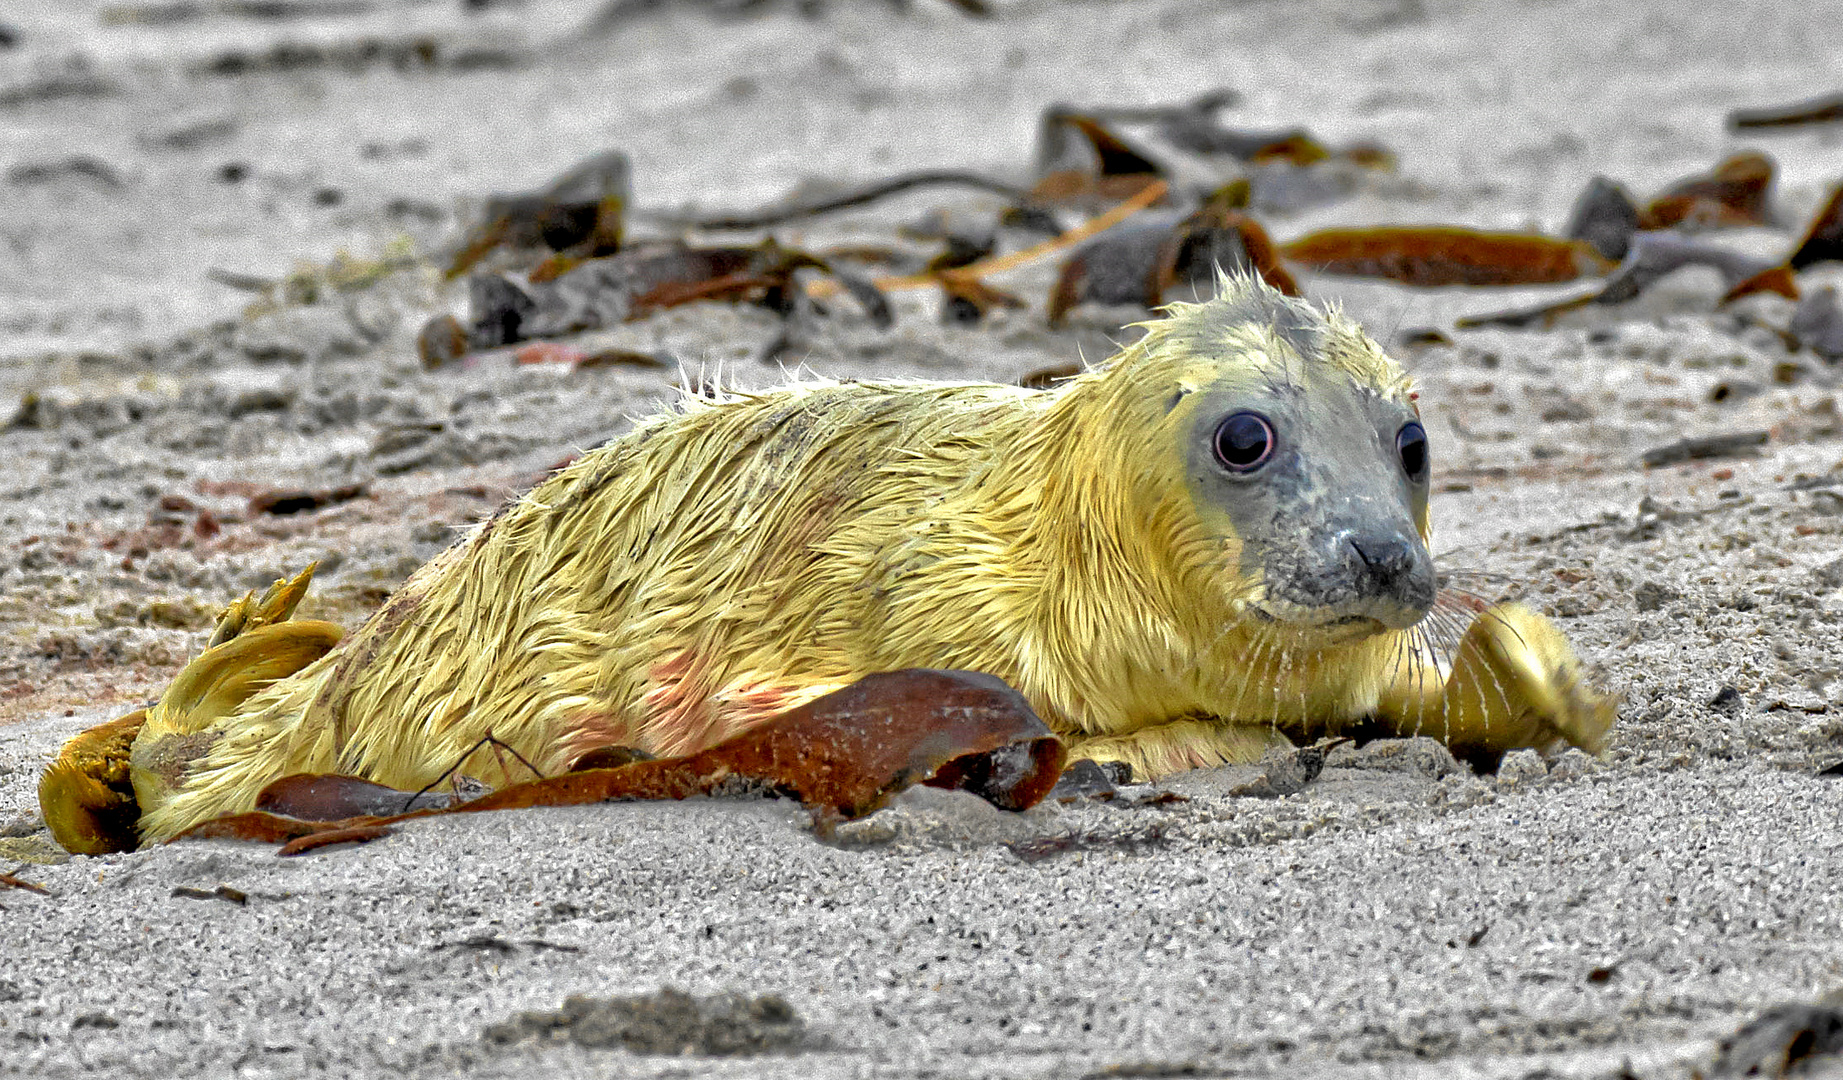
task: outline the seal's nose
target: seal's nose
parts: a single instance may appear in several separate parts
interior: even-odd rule
[[[1361,594],[1370,597],[1395,599],[1417,606],[1425,606],[1432,601],[1433,584],[1430,561],[1425,558],[1423,545],[1396,535],[1360,535],[1348,537],[1348,543],[1359,559],[1363,569],[1359,590]]]

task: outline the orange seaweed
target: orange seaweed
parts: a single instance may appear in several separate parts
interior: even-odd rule
[[[240,838],[289,845],[279,854],[292,854],[327,844],[377,838],[398,822],[439,814],[596,803],[615,800],[675,800],[698,796],[753,793],[792,796],[811,808],[819,828],[872,813],[901,791],[917,783],[967,790],[1004,809],[1024,810],[1046,796],[1060,775],[1065,749],[1015,690],[995,677],[974,672],[909,669],[874,675],[780,715],[697,754],[675,758],[634,760],[614,767],[592,768],[514,785],[469,802],[386,815],[375,813],[400,799],[407,806],[416,796],[352,777],[305,775],[280,778],[258,797],[258,810],[202,822],[174,838]],[[274,812],[277,808],[321,816],[312,821]]]
[[[1280,246],[1279,254],[1287,260],[1325,273],[1393,279],[1410,285],[1428,287],[1456,285],[1513,285],[1558,283],[1607,272],[1613,265],[1586,243],[1524,233],[1491,232],[1447,226],[1389,226],[1383,227],[1321,230]]]
[[[1794,301],[1799,300],[1801,295],[1791,267],[1778,264],[1747,277],[1733,285],[1719,300],[1717,304],[1726,304],[1745,296],[1764,293],[1773,293]]]
[[[1774,172],[1773,160],[1758,152],[1746,152],[1729,157],[1706,174],[1685,178],[1672,185],[1640,210],[1638,227],[1642,230],[1657,230],[1684,224],[1706,227],[1764,225],[1771,223],[1768,195]]]
[[[387,825],[375,824],[361,824],[326,830],[299,837],[284,844],[276,853],[279,857],[289,857],[301,855],[313,850],[342,843],[365,843],[391,835],[395,831]]]

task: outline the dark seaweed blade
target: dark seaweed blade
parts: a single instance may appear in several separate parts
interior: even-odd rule
[[[1843,121],[1843,94],[1830,94],[1785,105],[1738,109],[1730,112],[1727,121],[1730,129],[1735,130],[1784,127]]]
[[[1843,183],[1839,183],[1832,191],[1829,197],[1813,218],[1799,244],[1787,260],[1787,265],[1796,270],[1802,270],[1825,261],[1843,261]]]
[[[1571,208],[1569,218],[1562,231],[1563,238],[1586,242],[1605,259],[1616,262],[1625,258],[1633,235],[1638,229],[1639,214],[1637,206],[1623,186],[1605,177],[1595,176],[1580,194]]]
[[[1641,232],[1633,237],[1627,257],[1607,279],[1596,301],[1602,304],[1621,303],[1635,298],[1661,278],[1686,267],[1699,266],[1714,269],[1722,278],[1727,291],[1723,301],[1753,292],[1771,290],[1796,300],[1798,294],[1788,275],[1774,275],[1778,264],[1703,241],[1667,232]]]
[[[751,211],[722,212],[699,216],[649,214],[643,216],[670,224],[714,230],[737,230],[763,228],[863,205],[897,194],[921,188],[947,186],[969,187],[990,192],[1015,203],[1030,203],[1029,194],[1023,189],[967,170],[939,169],[912,172],[854,187],[835,195]]]
[[[1278,291],[1296,297],[1303,293],[1281,261],[1269,235],[1254,218],[1216,202],[1188,215],[1172,211],[1145,213],[1086,242],[1066,260],[1049,295],[1046,314],[1051,326],[1059,325],[1071,309],[1085,302],[1108,304],[1136,303],[1151,309],[1164,302],[1173,288],[1188,283],[1200,291],[1213,288],[1218,273],[1254,271]]]

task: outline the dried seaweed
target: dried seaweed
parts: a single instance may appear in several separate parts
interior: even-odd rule
[[[1625,259],[1633,235],[1639,228],[1638,208],[1624,187],[1605,177],[1595,176],[1576,199],[1562,233],[1565,239],[1584,241],[1605,259],[1615,262]]]
[[[624,233],[623,215],[631,197],[631,164],[624,153],[611,149],[592,156],[570,167],[542,188],[532,191],[490,196],[486,203],[482,223],[469,234],[447,269],[448,278],[457,278],[496,248],[531,249],[541,247],[582,259],[611,254],[620,248]]]
[[[1225,127],[1216,116],[1222,109],[1238,102],[1242,95],[1231,89],[1216,89],[1184,103],[1166,106],[1093,107],[1079,110],[1054,105],[1046,112],[1039,136],[1039,175],[1070,167],[1076,160],[1065,133],[1056,131],[1055,125],[1079,116],[1094,124],[1148,124],[1162,143],[1193,154],[1228,157],[1254,165],[1282,162],[1297,166],[1308,166],[1338,157],[1365,168],[1393,169],[1394,155],[1374,144],[1358,144],[1335,151],[1303,128],[1255,130]],[[1128,151],[1163,173],[1148,153],[1127,146]],[[1107,130],[1107,138],[1116,146],[1125,146],[1125,140]]]
[[[1671,185],[1640,210],[1639,229],[1656,230],[1682,225],[1705,228],[1772,224],[1768,197],[1775,170],[1772,160],[1759,152],[1745,152],[1726,159],[1708,173],[1685,178]]]
[[[395,831],[390,826],[381,824],[357,824],[319,831],[287,841],[276,853],[278,857],[293,857],[323,848],[340,844],[363,844],[392,835]]]
[[[1183,224],[1161,254],[1155,284],[1160,294],[1183,281],[1195,281],[1199,273],[1227,267],[1224,263],[1232,259],[1239,268],[1254,270],[1270,286],[1288,296],[1303,296],[1303,291],[1281,260],[1277,248],[1264,228],[1251,216],[1221,205],[1207,205]]]
[[[963,223],[943,223],[937,234],[944,248],[923,266],[924,272],[941,272],[965,267],[993,256],[997,248],[997,231],[994,222],[988,221],[977,224]]]
[[[1160,175],[1163,169],[1146,152],[1130,144],[1093,113],[1061,104],[1051,104],[1039,117],[1036,172],[1040,178],[1071,171],[1101,176]]]
[[[1132,778],[1131,766],[1121,762],[1100,763],[1083,757],[1069,763],[1049,795],[1050,799],[1065,804],[1083,800],[1112,801],[1117,795],[1119,786],[1130,783]]]
[[[1240,103],[1242,94],[1231,88],[1219,88],[1204,93],[1188,101],[1173,105],[1092,106],[1078,111],[1104,122],[1119,124],[1156,124],[1169,142],[1182,146],[1181,140],[1170,138],[1168,126],[1183,128],[1197,123],[1212,124],[1218,110]],[[1065,106],[1052,106],[1048,113],[1057,113],[1074,111]],[[1048,147],[1040,144],[1039,154]]]
[[[1785,105],[1738,109],[1731,112],[1727,119],[1728,127],[1732,130],[1784,127],[1843,121],[1843,94],[1831,94]]]
[[[1035,369],[1027,373],[1017,381],[1020,386],[1035,389],[1046,389],[1058,382],[1076,377],[1086,370],[1086,366],[1080,361],[1069,361]]]
[[[805,252],[779,245],[771,239],[752,247],[694,247],[662,241],[632,245],[611,256],[589,259],[553,281],[522,284],[503,274],[480,274],[470,279],[470,323],[463,324],[449,316],[439,316],[423,327],[417,342],[425,367],[439,367],[471,351],[616,325],[660,310],[699,300],[759,304],[786,316],[811,314],[808,292],[795,277],[801,270],[826,274],[854,298],[874,325],[886,329],[894,319],[886,298],[876,285]]]
[[[1598,301],[1599,293],[1598,289],[1561,300],[1476,315],[1460,317],[1454,321],[1457,329],[1471,329],[1495,326],[1522,328],[1533,326],[1549,327],[1555,318],[1567,312],[1588,307]]]
[[[384,66],[402,73],[425,71],[462,71],[517,68],[531,61],[533,55],[496,45],[449,44],[428,35],[392,36],[369,36],[329,41],[300,40],[279,42],[265,49],[230,48],[188,66],[188,74],[209,77],[237,77],[267,73],[301,72],[333,68],[356,74]]]
[[[1097,199],[1108,202],[1129,198],[1166,177],[1164,167],[1092,116],[1054,104],[1045,111],[1039,122],[1037,181],[1029,192],[1032,200],[1050,203],[1088,203]]]
[[[942,318],[945,322],[976,323],[997,309],[1024,309],[1029,305],[1021,298],[987,284],[974,276],[954,271],[947,271],[936,274],[943,293]]]
[[[248,894],[231,886],[220,884],[213,889],[208,890],[185,886],[178,886],[171,890],[170,897],[203,900],[219,900],[239,906],[248,906]]]
[[[422,265],[409,238],[400,236],[386,244],[378,257],[355,256],[344,250],[338,251],[332,260],[325,263],[302,261],[283,277],[275,278],[212,267],[203,273],[209,279],[234,289],[261,294],[245,310],[246,316],[252,317],[285,307],[314,304],[343,295],[359,293],[398,273],[416,269]],[[354,328],[363,331],[363,327],[354,322]]]
[[[316,510],[364,497],[369,491],[369,484],[361,482],[327,489],[295,489],[281,488],[265,490],[252,496],[248,504],[248,513],[284,516]]]
[[[1324,767],[1327,754],[1337,747],[1355,741],[1348,738],[1327,738],[1307,747],[1268,752],[1263,759],[1264,771],[1257,777],[1230,790],[1230,795],[1240,797],[1275,798],[1296,794],[1319,777]]]
[[[1163,181],[1156,181],[1105,212],[1062,234],[1022,250],[984,260],[956,269],[952,273],[961,280],[982,280],[988,276],[1008,271],[1053,254],[1073,248],[1090,238],[1114,229],[1164,197],[1167,187]],[[884,292],[941,285],[940,274],[926,271],[913,275],[879,278],[869,284]],[[824,299],[835,294],[844,286],[840,283],[820,280],[811,283],[806,290],[814,299]]]
[[[1626,257],[1596,290],[1521,308],[1459,318],[1454,324],[1461,330],[1495,325],[1516,328],[1550,325],[1561,314],[1595,305],[1613,305],[1633,300],[1661,279],[1681,269],[1694,266],[1713,268],[1722,278],[1725,290],[1718,303],[1725,304],[1753,294],[1770,293],[1796,300],[1801,295],[1790,267],[1672,232],[1636,232],[1629,238]]]
[[[390,787],[354,777],[334,774],[295,774],[270,783],[258,796],[256,810],[281,816],[310,821],[331,821],[361,817],[383,818],[422,809],[440,809],[455,805],[458,799],[446,794],[406,793]]]
[[[1083,245],[1066,261],[1048,298],[1047,317],[1052,326],[1060,325],[1070,310],[1084,302],[1111,304],[1136,303],[1150,308],[1162,303],[1171,287],[1188,283],[1200,289],[1212,288],[1216,274],[1225,271],[1253,271],[1286,295],[1301,296],[1299,286],[1277,256],[1274,244],[1257,221],[1229,205],[1227,197],[1213,200],[1194,212],[1150,212]]]
[[[30,186],[54,183],[70,179],[87,180],[102,188],[119,189],[125,185],[117,170],[92,155],[76,154],[50,160],[27,162],[14,165],[7,170],[5,177],[7,183],[16,186]]]
[[[1640,458],[1645,467],[1656,467],[1688,461],[1715,458],[1756,456],[1758,447],[1768,442],[1769,432],[1762,430],[1685,438],[1669,444],[1644,451]]]
[[[515,363],[521,365],[552,363],[567,363],[575,370],[587,370],[623,366],[654,368],[665,368],[673,366],[672,361],[656,354],[615,347],[586,350],[569,345],[553,342],[538,342],[521,347],[514,355]]]
[[[709,793],[716,785],[742,779],[798,798],[824,819],[850,819],[871,813],[901,789],[918,782],[970,790],[1004,809],[1025,809],[1046,794],[1060,772],[1063,750],[1016,692],[997,679],[975,673],[913,669],[869,676],[698,754],[682,758],[639,762],[616,769],[582,771],[506,789],[457,809],[477,810],[606,801],[611,798],[680,798]]]
[[[174,0],[170,2],[113,4],[100,9],[96,16],[102,25],[166,26],[214,17],[233,17],[269,21],[352,17],[371,13],[376,7],[374,0],[209,0]]]
[[[1605,272],[1613,265],[1584,241],[1558,239],[1534,234],[1491,232],[1447,226],[1392,226],[1356,229],[1330,229],[1312,233],[1281,246],[1280,253],[1285,259],[1325,273],[1388,278],[1417,286],[1480,285],[1520,285],[1564,282]]]
[[[921,170],[851,188],[838,194],[755,211],[715,213],[701,216],[648,215],[667,224],[713,230],[739,230],[769,227],[871,203],[892,195],[921,188],[944,186],[969,187],[990,192],[1015,203],[1025,204],[1030,201],[1029,192],[1016,186],[965,170]]]
[[[174,839],[232,839],[281,844],[300,838],[343,828],[355,824],[353,818],[326,821],[298,819],[264,811],[250,811],[211,819],[183,831]],[[375,825],[382,819],[365,818],[355,823]]]
[[[1802,270],[1825,261],[1843,261],[1843,184],[1838,184],[1813,218],[1799,243],[1787,260],[1787,265],[1796,270]]]
[[[426,815],[641,799],[677,799],[713,795],[768,794],[796,797],[813,811],[816,828],[827,831],[836,823],[872,813],[900,791],[916,783],[967,790],[1004,809],[1024,810],[1045,796],[1059,777],[1065,751],[1017,692],[996,678],[978,673],[913,669],[874,675],[772,719],[700,753],[679,758],[638,760],[607,768],[591,768],[515,785],[478,799],[384,815],[368,811],[406,804],[416,796],[349,777],[282,777],[259,797],[259,809],[202,823],[180,834],[180,838],[234,838],[286,844],[282,854],[385,835],[392,824]],[[304,819],[276,813],[275,809],[339,816]]]
[[[627,25],[635,18],[658,10],[670,4],[699,5],[718,17],[735,17],[743,14],[771,10],[772,0],[605,0],[582,28],[571,32],[574,37],[591,39],[605,36]],[[994,17],[994,12],[988,0],[941,0],[967,17],[981,19]],[[797,0],[796,9],[802,16],[812,19],[824,14],[828,0]],[[888,5],[900,12],[907,12],[913,0],[885,0]]]
[[[1715,270],[1721,276],[1726,290],[1722,303],[1756,292],[1772,291],[1796,300],[1799,294],[1789,272],[1777,264],[1696,239],[1667,232],[1641,232],[1633,236],[1627,258],[1611,273],[1595,300],[1603,305],[1630,301],[1663,277],[1686,267],[1701,266]]]
[[[1311,165],[1329,159],[1334,152],[1302,128],[1285,131],[1255,132],[1218,128],[1214,134],[1213,152],[1226,153],[1254,164],[1284,162],[1297,166]],[[1380,160],[1366,149],[1362,156],[1365,161]]]
[[[40,75],[13,85],[0,87],[0,109],[5,109],[78,99],[92,99],[115,96],[123,92],[120,84],[103,78],[94,72],[86,62],[79,58],[64,64],[63,69]]]
[[[0,887],[19,889],[45,896],[53,895],[50,891],[41,885],[21,878],[12,873],[0,872]]]
[[[1833,994],[1815,1004],[1789,1004],[1770,1007],[1720,1042],[1712,1073],[1719,1077],[1791,1077],[1824,1068],[1817,1059],[1843,1056],[1843,995]]]

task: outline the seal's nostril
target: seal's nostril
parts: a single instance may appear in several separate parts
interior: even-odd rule
[[[1351,537],[1348,541],[1375,583],[1390,591],[1403,584],[1414,574],[1417,562],[1414,547],[1404,540],[1396,537]]]

